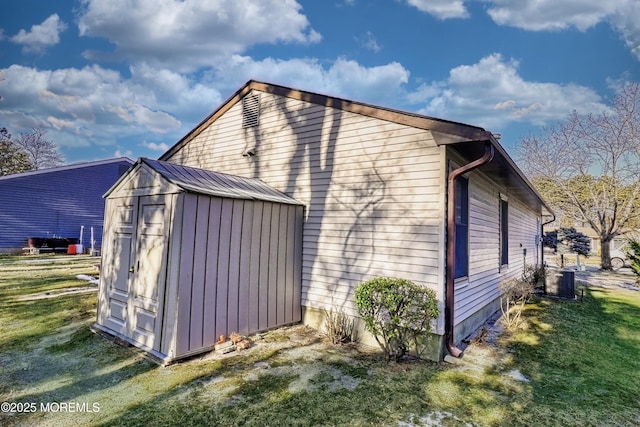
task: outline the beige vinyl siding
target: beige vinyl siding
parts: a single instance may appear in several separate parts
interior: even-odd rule
[[[349,314],[355,314],[353,303],[353,289],[360,282],[379,275],[403,277],[431,287],[437,291],[439,299],[443,301],[444,195],[443,172],[444,150],[435,146],[431,132],[344,111],[260,92],[261,106],[259,126],[242,129],[242,103],[237,103],[168,160],[175,163],[260,179],[306,205],[303,239],[302,268],[302,305],[324,309],[332,305],[343,307]],[[243,157],[242,152],[255,147],[256,157]]]
[[[458,324],[501,296],[499,286],[501,281],[520,276],[523,271],[524,260],[522,254],[522,249],[527,248],[527,264],[536,264],[536,237],[539,232],[537,228],[538,215],[505,189],[501,188],[479,171],[470,173],[469,186],[469,279],[456,282],[455,323]],[[509,265],[500,266],[500,225],[499,204],[501,194],[508,199]]]

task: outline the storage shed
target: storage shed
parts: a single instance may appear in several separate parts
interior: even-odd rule
[[[302,227],[304,206],[257,179],[245,178],[141,158],[106,194],[105,230],[96,328],[120,338],[147,351],[164,363],[211,349],[219,336],[233,333],[248,334],[301,320]]]

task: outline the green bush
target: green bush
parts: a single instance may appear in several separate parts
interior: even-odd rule
[[[627,244],[624,251],[628,259],[629,264],[637,277],[636,281],[640,282],[640,241],[630,239]]]
[[[416,284],[408,280],[397,278],[379,277],[359,284],[355,291],[355,301],[358,312],[363,319],[366,329],[372,333],[384,352],[386,359],[398,361],[409,351],[411,344],[417,345],[417,340],[419,336],[431,331],[432,320],[438,317],[439,311],[435,292],[431,289]]]

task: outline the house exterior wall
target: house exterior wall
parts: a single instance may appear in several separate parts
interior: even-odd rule
[[[429,131],[352,113],[343,110],[259,92],[261,100],[259,126],[242,128],[242,104],[236,104],[167,160],[174,163],[261,179],[268,184],[305,204],[302,262],[302,304],[309,308],[321,309],[333,307],[354,315],[353,292],[358,283],[380,275],[406,278],[433,288],[443,302],[444,248],[444,148],[437,147]],[[255,157],[242,156],[243,151],[255,149]],[[443,332],[442,318],[438,326],[438,334]]]
[[[541,244],[535,245],[540,231],[540,216],[507,190],[501,187],[483,173],[481,167],[469,175],[469,277],[455,281],[455,336],[459,339],[466,337],[478,327],[485,319],[499,308],[500,282],[521,276],[525,264],[536,264],[540,259]],[[509,263],[505,266],[501,266],[500,251],[500,203],[501,197],[508,201],[508,243]],[[523,255],[524,248],[527,252],[526,261]]]
[[[11,251],[27,247],[27,238],[32,237],[51,237],[56,236],[80,238],[80,228],[84,225],[83,245],[90,247],[90,231],[93,226],[97,248],[101,247],[104,210],[105,206],[102,196],[133,163],[127,159],[117,159],[78,166],[70,166],[30,172],[0,177],[0,251]]]

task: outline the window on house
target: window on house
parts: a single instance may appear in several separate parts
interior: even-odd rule
[[[243,128],[251,127],[259,125],[260,105],[260,97],[257,93],[252,95],[248,95],[242,99],[242,108],[243,122],[242,124]]]
[[[454,278],[459,278],[468,276],[468,261],[469,257],[468,246],[469,213],[468,192],[468,179],[463,177],[458,177],[455,181],[455,273]]]
[[[508,240],[509,242],[508,233],[508,202],[505,198],[501,197],[500,200],[500,255],[501,265],[506,265],[509,263],[508,252]]]

